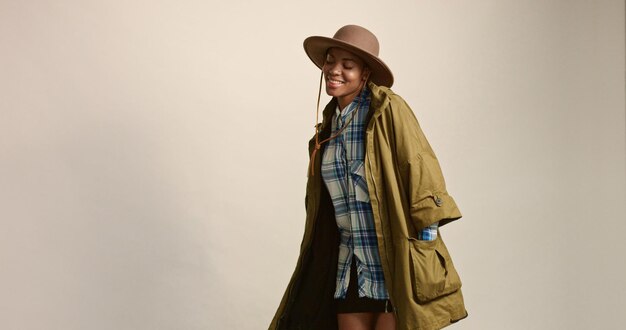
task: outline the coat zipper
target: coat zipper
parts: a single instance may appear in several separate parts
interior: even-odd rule
[[[371,162],[371,158],[373,157],[367,157],[369,145],[370,145],[369,140],[369,138],[366,138],[365,144],[366,152],[366,157],[370,166],[370,172],[368,173],[371,181],[374,186],[375,191],[378,191],[376,185],[375,187],[375,182],[374,178],[371,173],[372,164]],[[385,312],[387,312],[388,308],[388,304],[390,301],[392,304],[392,308],[391,308],[395,318],[397,324],[398,320],[398,315],[396,305],[391,302],[391,296],[392,295],[390,295],[385,304]],[[366,131],[366,137],[368,134],[367,133]],[[371,134],[371,132],[368,133]],[[371,201],[371,196],[370,199]]]

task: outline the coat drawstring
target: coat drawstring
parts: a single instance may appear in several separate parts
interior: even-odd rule
[[[318,93],[316,114],[315,135],[315,145],[311,155],[309,167],[310,167],[310,175],[314,176],[315,157],[322,144],[327,142],[339,136],[346,128],[352,120],[357,112],[360,108],[361,104],[361,99],[360,95],[365,84],[361,83],[362,86],[359,88],[357,108],[353,112],[349,120],[343,126],[338,132],[326,139],[319,141],[319,132],[321,128],[321,124],[319,124],[319,106],[321,97],[321,93],[323,78],[323,71],[322,69],[320,76],[319,86]]]

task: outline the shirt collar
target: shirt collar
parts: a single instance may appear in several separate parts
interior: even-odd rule
[[[361,107],[366,106],[368,100],[370,96],[370,89],[366,86],[353,100],[352,102],[343,109],[340,108],[337,102],[336,111],[337,116],[345,117],[351,113],[360,105]]]

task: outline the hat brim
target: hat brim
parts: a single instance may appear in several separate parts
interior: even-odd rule
[[[321,69],[325,61],[326,54],[329,48],[336,47],[344,49],[353,53],[363,60],[371,70],[370,80],[376,84],[376,85],[390,87],[393,85],[394,79],[393,74],[386,64],[375,55],[343,41],[331,38],[319,36],[313,36],[305,39],[303,44],[305,51],[308,56],[317,67]]]

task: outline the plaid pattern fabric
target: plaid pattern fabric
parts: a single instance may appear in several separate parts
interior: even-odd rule
[[[438,222],[437,222],[428,227],[425,228],[420,231],[418,231],[417,235],[417,239],[420,240],[424,240],[431,241],[436,239],[437,235]]]
[[[369,91],[366,87],[345,109],[341,110],[337,107],[331,127],[333,135],[342,128],[354,114],[354,117],[342,134],[328,143],[322,158],[321,175],[329,191],[335,210],[335,216],[340,236],[339,257],[335,294],[335,298],[345,298],[349,283],[352,258],[356,258],[359,297],[368,297],[374,299],[388,299],[377,243],[376,233],[364,170],[364,162],[365,154],[364,145],[365,121],[370,105]],[[360,108],[356,109],[360,102]]]
[[[340,235],[339,258],[334,298],[345,298],[349,283],[352,258],[356,259],[359,296],[375,299],[389,299],[385,285],[382,267],[378,250],[376,233],[365,173],[364,161],[365,155],[364,145],[365,123],[370,104],[369,90],[365,88],[345,109],[340,110],[338,106],[332,120],[332,135],[340,130],[345,124],[350,122],[341,135],[334,139],[330,140],[322,156],[321,175],[329,191],[335,210],[336,221]],[[418,232],[418,239],[425,240],[435,240],[437,233],[437,223]],[[361,107],[356,112],[359,102]],[[352,115],[354,119],[349,122]]]

